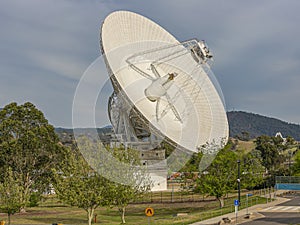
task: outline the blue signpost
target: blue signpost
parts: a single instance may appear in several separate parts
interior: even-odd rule
[[[234,202],[235,209],[236,223],[237,225],[238,208],[239,204],[239,200],[235,199]]]
[[[238,206],[239,204],[239,200],[235,199],[237,200],[234,200],[234,206]]]

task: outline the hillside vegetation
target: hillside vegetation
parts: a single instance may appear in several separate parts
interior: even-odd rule
[[[230,111],[232,112],[227,112],[227,114],[230,130],[230,137],[242,137],[246,133],[249,137],[249,139],[255,138],[262,135],[275,136],[276,133],[280,131],[283,137],[291,136],[296,140],[300,141],[300,126],[298,125],[285,122],[278,119],[268,117],[252,113],[245,112],[239,111]]]
[[[241,139],[250,140],[262,135],[273,136],[279,131],[285,137],[290,136],[294,138],[295,140],[300,141],[300,126],[298,125],[282,121],[281,120],[260,115],[241,111],[231,111],[227,113],[229,125],[230,133],[230,137],[238,137],[241,141]],[[61,139],[69,139],[66,136],[74,134],[72,129],[56,128],[55,131],[59,135]],[[111,126],[107,126],[102,128],[97,128],[99,134],[107,134],[112,132]],[[83,133],[89,133],[91,129],[87,128],[77,129]]]

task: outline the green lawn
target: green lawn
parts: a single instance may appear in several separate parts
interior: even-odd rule
[[[187,224],[215,216],[234,211],[233,202],[234,197],[231,198],[226,199],[224,209],[218,209],[218,202],[212,200],[208,200],[203,202],[197,202],[152,204],[132,204],[128,206],[126,214],[126,220],[127,224],[140,225],[148,224],[148,219],[144,213],[145,208],[150,207],[154,208],[155,213],[153,217],[150,218],[150,224],[159,224],[163,225],[180,224]],[[86,224],[86,215],[84,210],[67,206],[61,203],[54,198],[50,198],[41,203],[39,207],[29,208],[26,213],[19,213],[12,216],[12,224],[44,224],[61,223],[65,225],[70,224],[68,225]],[[102,207],[96,210],[97,218],[97,224],[120,224],[121,221],[118,212],[116,208],[109,209]],[[265,203],[266,199],[258,197],[251,197],[249,200],[249,207],[252,202],[252,204]],[[6,214],[0,214],[0,220],[7,220]],[[177,217],[177,213],[185,213],[186,215]],[[243,202],[244,197],[242,199]]]

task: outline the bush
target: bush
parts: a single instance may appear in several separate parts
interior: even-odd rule
[[[30,196],[29,200],[28,207],[34,207],[38,206],[41,199],[41,194],[37,192],[33,192]]]

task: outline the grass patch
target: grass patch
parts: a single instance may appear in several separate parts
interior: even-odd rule
[[[150,218],[151,224],[163,225],[180,224],[187,224],[232,212],[234,211],[233,200],[237,197],[231,197],[225,200],[225,207],[221,209],[218,208],[218,202],[211,199],[205,201],[191,202],[164,203],[138,204],[132,204],[128,206],[126,214],[126,220],[127,224],[138,225],[148,224],[148,219],[144,213],[145,208],[150,207],[154,208],[154,216]],[[12,224],[37,224],[41,225],[44,224],[61,223],[65,225],[85,224],[87,223],[85,211],[77,208],[68,206],[62,203],[55,198],[51,197],[44,201],[37,207],[29,208],[26,213],[19,213],[12,216]],[[110,224],[115,225],[121,222],[118,210],[115,208],[108,209],[104,207],[101,207],[94,212],[97,214],[97,223],[93,223],[96,225]],[[248,206],[261,203],[266,203],[266,199],[255,196],[249,197]],[[0,219],[8,220],[5,214],[0,214]],[[184,216],[177,217],[178,212],[184,214]],[[242,203],[241,209],[246,207],[246,203]],[[245,202],[245,197],[243,196],[240,202]]]

